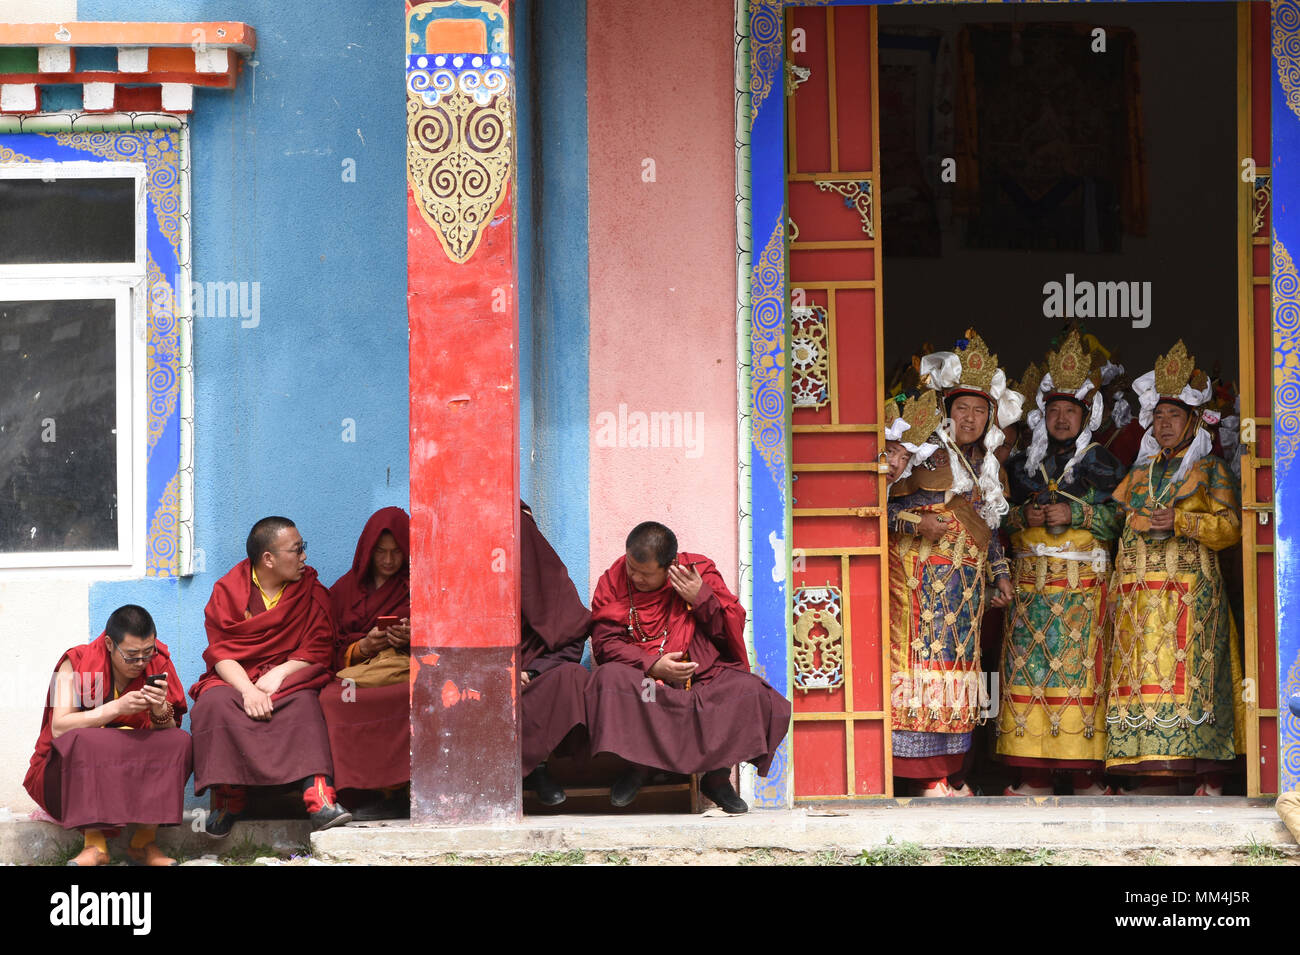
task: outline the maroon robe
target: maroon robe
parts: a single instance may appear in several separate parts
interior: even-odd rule
[[[633,592],[626,570],[626,558],[621,556],[599,581],[593,601],[593,651],[598,664],[587,690],[592,752],[613,752],[632,763],[684,774],[721,770],[742,761],[754,763],[760,775],[766,776],[776,749],[790,728],[791,703],[749,670],[743,639],[745,611],[726,586],[711,559],[683,552],[678,563],[695,565],[703,580],[695,606],[688,605],[668,583],[652,593]],[[662,684],[645,676],[662,653],[682,651],[697,665],[688,688]],[[631,607],[635,606],[640,635],[630,633]]]
[[[523,686],[520,702],[521,774],[527,775],[576,730],[587,725],[586,695],[589,673],[580,663],[585,641],[591,627],[591,615],[583,604],[562,560],[539,530],[529,509],[521,504],[521,632],[519,669],[531,673],[529,682]]]
[[[202,655],[208,671],[189,689],[195,704],[190,717],[194,746],[196,796],[216,784],[267,786],[288,783],[320,774],[333,774],[328,738],[316,691],[328,681],[335,636],[328,593],[308,566],[299,580],[286,585],[275,608],[267,610],[260,592],[253,586],[249,561],[242,561],[216,583],[204,613],[209,645]],[[310,664],[291,674],[271,697],[275,709],[269,721],[252,720],[243,710],[242,694],[216,674],[216,664],[223,660],[236,660],[253,683],[269,670],[291,659]]]
[[[94,642],[69,649],[60,657],[51,680],[36,746],[23,785],[40,807],[67,828],[116,826],[134,823],[170,825],[180,823],[184,807],[184,788],[191,772],[192,759],[190,735],[178,728],[153,730],[149,709],[129,714],[109,726],[75,729],[54,738],[52,724],[56,674],[66,660],[71,661],[74,671],[77,710],[88,711],[113,698],[114,679],[104,632]],[[147,675],[162,673],[167,675],[167,695],[178,727],[187,708],[182,684],[172,664],[166,645],[155,639],[156,652],[141,675],[127,684],[122,694],[141,689]]]
[[[1093,441],[1100,444],[1117,457],[1127,470],[1131,468],[1138,455],[1145,429],[1135,416],[1123,429],[1116,429],[1113,420],[1108,422],[1094,435]]]
[[[401,683],[380,687],[348,687],[336,679],[321,689],[320,702],[326,723],[335,770],[334,783],[339,790],[374,790],[405,784],[410,777],[409,683]],[[349,648],[368,634],[382,615],[407,619],[411,616],[409,576],[409,516],[402,508],[386,507],[369,517],[358,543],[351,569],[336,582],[329,593],[339,631],[332,660],[334,673],[346,667]],[[377,589],[373,588],[371,567],[374,550],[384,532],[390,532],[406,558],[400,570]],[[351,794],[344,794],[346,803],[357,801]]]

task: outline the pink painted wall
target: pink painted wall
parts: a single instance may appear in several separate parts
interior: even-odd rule
[[[590,282],[590,509],[592,585],[622,551],[627,532],[640,520],[660,520],[676,531],[682,549],[710,555],[733,590],[737,588],[737,532],[733,83],[733,8],[729,0],[601,0],[588,5],[588,67]],[[637,413],[681,413],[682,428],[658,422],[674,447],[638,447]],[[703,425],[696,433],[685,433],[686,416]],[[653,160],[654,182],[643,181],[648,160]]]

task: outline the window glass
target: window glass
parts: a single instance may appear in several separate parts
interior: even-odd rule
[[[0,552],[113,550],[118,547],[117,512],[116,302],[113,298],[0,301]]]
[[[135,263],[135,179],[119,178],[66,178],[47,182],[37,178],[0,178],[0,265],[19,265],[65,263]]]

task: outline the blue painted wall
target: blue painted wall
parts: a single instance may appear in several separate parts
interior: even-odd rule
[[[521,423],[520,432],[521,495],[531,505],[541,528],[565,562],[584,600],[588,599],[589,529],[589,488],[588,371],[589,339],[586,48],[586,0],[518,0],[515,6],[519,195],[518,222]]]
[[[308,559],[328,586],[347,568],[366,517],[384,505],[408,506],[405,139],[403,26],[399,6],[377,16],[373,4],[334,2],[284,4],[270,0],[198,0],[183,6],[161,0],[81,0],[81,20],[237,20],[257,29],[258,48],[234,91],[196,91],[192,124],[192,225],[194,280],[260,282],[260,315],[257,327],[243,327],[239,318],[202,318],[195,320],[195,544],[202,567],[191,580],[98,583],[91,589],[90,627],[99,627],[115,607],[133,601],[150,609],[187,685],[202,673],[203,610],[215,581],[243,556],[247,529],[261,516],[280,513],[295,520],[309,545]],[[343,160],[355,160],[355,182],[343,182]],[[344,442],[344,418],[355,421],[355,442]]]
[[[1287,700],[1300,691],[1300,558],[1296,548],[1300,511],[1300,473],[1296,466],[1297,447],[1300,442],[1300,387],[1295,370],[1300,344],[1300,297],[1297,293],[1295,263],[1300,254],[1300,223],[1284,213],[1300,199],[1300,171],[1291,161],[1300,154],[1300,116],[1294,109],[1295,84],[1289,56],[1294,44],[1274,44],[1272,70],[1272,154],[1273,224],[1272,291],[1274,359],[1273,439],[1275,526],[1274,558],[1277,593],[1277,626],[1279,677],[1279,793],[1300,788],[1300,721],[1288,711]],[[1300,2],[1284,0],[1273,5],[1274,38],[1280,30],[1294,37],[1300,18]],[[1278,63],[1279,53],[1288,58],[1286,63]]]

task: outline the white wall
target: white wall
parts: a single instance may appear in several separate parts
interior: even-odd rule
[[[38,23],[72,21],[77,20],[77,0],[0,0],[0,23]]]
[[[21,786],[38,734],[44,702],[55,663],[63,652],[95,635],[87,632],[89,580],[52,577],[0,580],[0,618],[3,622],[4,665],[0,667],[0,724],[8,729],[0,738],[0,807],[24,814],[36,806]]]

